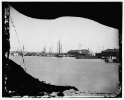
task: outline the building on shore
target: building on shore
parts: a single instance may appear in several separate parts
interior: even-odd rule
[[[102,56],[110,56],[119,57],[119,49],[114,49],[116,48],[112,49],[108,49],[101,52],[102,54]]]
[[[119,49],[114,49],[116,48],[112,49],[107,49],[103,51],[100,53],[96,53],[96,56],[100,57],[99,58],[112,57],[117,57],[118,59],[119,55]]]
[[[97,58],[101,58],[106,60],[105,61],[111,60],[111,62],[115,62],[113,61],[118,62],[120,61],[119,54],[119,49],[114,49],[116,48],[112,49],[107,49],[103,51],[100,53],[96,53]]]

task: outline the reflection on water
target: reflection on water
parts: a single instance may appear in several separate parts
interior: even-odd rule
[[[26,71],[34,77],[35,77],[42,81],[46,81],[48,83],[59,85],[72,85],[78,88],[79,90],[84,91],[101,91],[101,89],[104,89],[106,92],[109,88],[109,91],[114,91],[115,87],[116,88],[118,80],[118,63],[105,63],[103,60],[99,59],[89,59],[91,60],[85,59],[76,59],[68,57],[61,58],[51,57],[38,57],[34,56],[30,57],[26,56],[24,57],[25,63]],[[18,64],[22,65],[22,67],[24,66],[23,63],[21,56],[10,56],[10,58]]]

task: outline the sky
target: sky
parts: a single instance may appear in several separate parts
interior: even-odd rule
[[[96,52],[100,52],[102,50],[108,49],[119,48],[118,43],[118,29],[113,28],[108,26],[103,25],[99,23],[89,19],[81,17],[65,16],[54,19],[37,19],[29,17],[18,12],[18,11],[11,7],[10,12],[10,17],[12,20],[14,25],[17,32],[17,35],[15,31],[11,21],[10,22],[10,41],[11,51],[18,50],[22,49],[24,44],[25,51],[41,52],[46,45],[46,51],[49,52],[51,46],[53,52],[57,52],[57,43],[60,39],[60,41],[62,45],[62,52],[67,52],[70,50],[88,49],[94,53]],[[20,49],[19,43],[20,41],[21,48]],[[19,38],[19,41],[18,43],[18,39]],[[17,36],[18,34],[18,38],[17,38]]]

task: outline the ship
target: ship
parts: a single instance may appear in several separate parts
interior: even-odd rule
[[[97,57],[96,56],[88,55],[76,55],[75,58],[78,59],[97,59]]]
[[[61,58],[63,57],[62,52],[62,44],[60,43],[60,39],[57,46],[57,52],[56,57]]]
[[[79,51],[75,56],[76,59],[97,59],[97,57],[90,53],[89,48],[88,50],[86,49],[82,49],[84,50],[79,50]]]

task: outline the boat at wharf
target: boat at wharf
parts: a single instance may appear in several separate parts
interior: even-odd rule
[[[95,56],[85,55],[87,56],[82,55],[78,55],[74,57],[77,59],[97,59],[97,57]]]
[[[119,61],[120,63],[119,58],[115,57],[105,57],[105,62],[108,63],[119,63]]]

